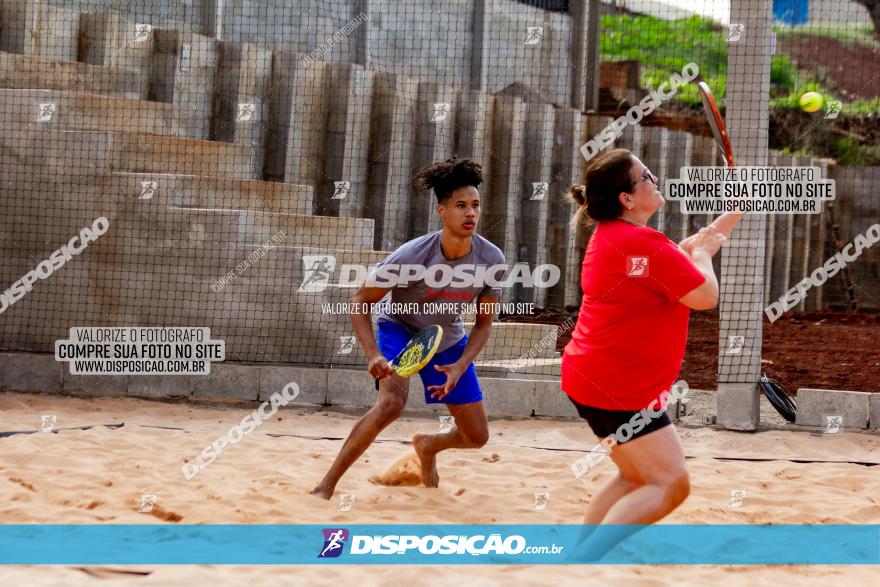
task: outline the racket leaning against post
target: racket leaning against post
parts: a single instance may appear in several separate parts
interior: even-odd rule
[[[774,380],[769,378],[765,374],[760,378],[759,387],[776,411],[788,421],[794,423],[796,420],[796,412],[797,408],[794,396],[781,385]]]

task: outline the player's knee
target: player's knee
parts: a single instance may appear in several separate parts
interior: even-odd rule
[[[380,417],[384,422],[389,422],[398,418],[402,412],[405,404],[403,400],[399,398],[389,398],[380,402],[377,406],[377,410]]]
[[[670,478],[665,484],[667,500],[674,507],[682,503],[690,494],[690,487],[689,476],[686,470],[682,470]]]
[[[618,474],[617,482],[623,485],[630,491],[646,485],[646,482],[644,478],[635,473],[628,472],[625,474],[621,470]]]
[[[482,428],[477,430],[469,432],[467,435],[467,438],[470,444],[475,448],[481,448],[488,442],[489,438],[489,432],[487,428]]]

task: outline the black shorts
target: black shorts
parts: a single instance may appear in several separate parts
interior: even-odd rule
[[[638,425],[631,425],[631,420],[641,411],[617,410],[609,410],[583,405],[568,397],[577,409],[580,416],[585,419],[592,430],[601,439],[615,434],[618,444],[640,437],[662,428],[672,423],[664,409],[661,415],[648,421],[641,430],[635,431]],[[618,432],[625,423],[630,429],[618,435]],[[646,414],[650,418],[651,414]]]

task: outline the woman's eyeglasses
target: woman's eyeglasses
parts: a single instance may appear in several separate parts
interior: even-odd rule
[[[653,183],[656,183],[655,178],[655,177],[652,173],[647,167],[641,176],[641,180],[646,181]]]

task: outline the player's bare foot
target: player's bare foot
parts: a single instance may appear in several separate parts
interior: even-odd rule
[[[325,500],[329,500],[332,496],[334,492],[334,488],[329,487],[323,484],[318,484],[310,493],[310,494]]]
[[[428,440],[428,435],[417,434],[413,438],[412,443],[421,465],[421,475],[423,482],[426,487],[438,487],[439,483],[439,476],[436,467],[436,454],[429,453],[426,449],[426,444]]]

